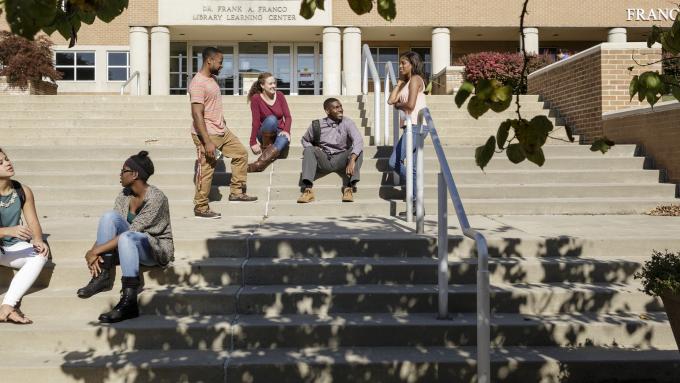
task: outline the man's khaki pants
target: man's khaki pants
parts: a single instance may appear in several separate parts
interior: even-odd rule
[[[248,153],[237,137],[231,131],[226,130],[224,136],[210,135],[210,139],[219,151],[221,151],[224,157],[231,158],[231,173],[230,193],[237,195],[243,193],[246,186],[247,173]],[[194,200],[194,205],[196,210],[203,211],[207,209],[209,201],[208,197],[210,192],[216,164],[216,161],[209,161],[204,154],[203,156],[199,156],[199,166],[195,182],[196,188]],[[202,145],[196,134],[192,134],[192,138],[198,150]]]

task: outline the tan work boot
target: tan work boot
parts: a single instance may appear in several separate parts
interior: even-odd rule
[[[345,187],[343,190],[342,202],[354,202],[353,195],[353,188],[351,187]]]
[[[307,203],[311,202],[315,200],[314,192],[313,192],[312,188],[305,188],[302,194],[298,199],[297,202],[300,203]]]

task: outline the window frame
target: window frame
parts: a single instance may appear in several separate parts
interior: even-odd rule
[[[97,52],[94,50],[78,50],[74,51],[66,50],[54,50],[54,60],[55,70],[59,71],[60,68],[68,68],[73,69],[74,76],[74,80],[57,80],[61,82],[77,83],[75,82],[88,83],[93,83],[97,82]],[[57,53],[69,53],[73,54],[73,61],[72,65],[57,65]],[[78,54],[83,54],[86,53],[93,54],[94,58],[94,65],[78,65],[77,60]],[[89,69],[94,69],[94,78],[91,80],[78,80],[78,68]]]
[[[122,50],[112,50],[110,51],[106,51],[107,75],[106,73],[107,82],[112,83],[124,83],[129,79],[130,75],[130,53],[128,49],[128,51]],[[126,53],[126,60],[127,64],[125,66],[117,65],[111,65],[109,53]],[[109,69],[118,69],[121,68],[126,68],[126,75],[124,80],[111,80],[109,77]]]
[[[393,68],[395,72],[395,76],[398,78],[399,77],[398,66],[399,65],[398,60],[400,53],[399,46],[379,46],[377,47],[370,47],[370,50],[376,49],[374,60],[377,68],[380,79],[384,81],[385,72],[381,76],[380,74],[385,71],[384,67],[387,61],[379,61],[380,57],[380,49],[396,49],[397,61],[393,63],[394,67]]]

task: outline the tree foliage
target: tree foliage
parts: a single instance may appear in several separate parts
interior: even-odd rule
[[[635,279],[641,279],[642,291],[649,295],[654,296],[676,295],[680,294],[680,252],[675,254],[667,250],[662,253],[658,251],[654,250],[651,260],[645,262],[641,270],[634,275]]]
[[[42,31],[49,35],[56,31],[66,39],[70,41],[70,48],[77,43],[77,34],[83,23],[90,25],[97,19],[107,23],[119,16],[128,6],[128,0],[0,0],[0,13],[4,8],[6,18],[12,32],[32,41],[36,33]]]
[[[30,81],[40,80],[46,77],[53,81],[61,79],[61,73],[57,71],[54,67],[52,59],[51,41],[45,36],[41,36],[34,41],[18,36],[6,31],[0,31],[0,64],[2,64],[0,71],[0,76],[6,76],[10,85],[24,89],[27,87]]]
[[[350,7],[355,14],[360,15],[370,13],[373,9],[374,3],[377,3],[378,14],[387,21],[393,21],[396,17],[396,0],[347,0]],[[313,17],[316,9],[324,10],[324,0],[301,0],[300,15],[307,20]]]

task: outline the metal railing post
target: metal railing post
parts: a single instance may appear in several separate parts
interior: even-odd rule
[[[439,171],[438,176],[438,239],[437,243],[438,249],[438,291],[439,295],[438,304],[438,308],[439,312],[438,319],[448,319],[448,284],[449,278],[448,255],[448,213],[447,208],[448,204],[447,197],[447,186],[443,175]]]
[[[406,115],[406,128],[404,133],[406,140],[406,155],[405,160],[406,170],[405,174],[406,180],[406,222],[413,222],[413,172],[414,166],[413,149],[414,145],[413,140],[411,116]]]
[[[477,232],[476,237],[478,257],[477,280],[477,347],[478,383],[490,383],[490,286],[488,264],[488,250],[485,239]]]
[[[368,77],[369,71],[372,78],[374,86],[374,125],[373,136],[375,145],[377,146],[381,145],[381,121],[380,106],[381,102],[380,98],[381,88],[381,82],[379,77],[379,73],[376,67],[368,45],[364,43],[362,50],[362,57],[365,63],[363,83],[364,89],[364,94],[368,94]]]
[[[416,186],[415,184],[416,192],[416,232],[420,234],[424,233],[424,154],[424,144],[423,125],[416,125],[416,132],[415,136],[417,145],[416,148]]]

